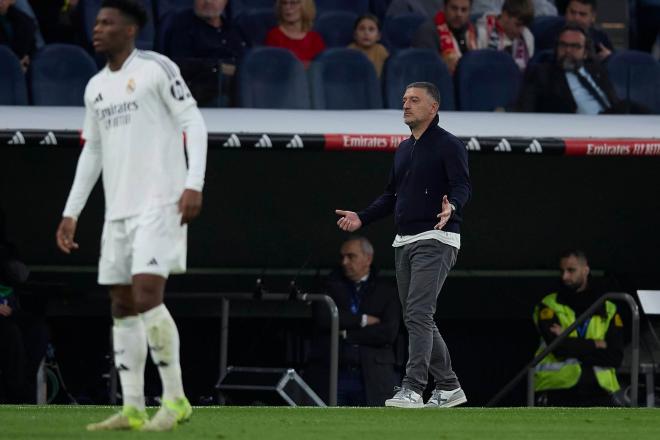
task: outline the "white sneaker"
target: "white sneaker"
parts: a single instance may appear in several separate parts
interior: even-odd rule
[[[427,408],[447,408],[457,406],[467,402],[466,396],[461,387],[450,391],[442,390],[434,390],[432,395],[424,406]]]
[[[403,387],[395,387],[395,393],[393,397],[385,401],[385,407],[411,408],[422,408],[424,405],[423,399],[421,395],[410,389]]]

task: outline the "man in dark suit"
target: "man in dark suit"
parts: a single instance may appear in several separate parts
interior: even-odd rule
[[[341,268],[330,273],[325,291],[336,303],[339,313],[340,344],[339,349],[338,406],[382,406],[391,395],[393,387],[401,381],[397,369],[396,343],[401,320],[401,310],[398,296],[393,284],[380,279],[377,271],[371,267],[373,259],[373,247],[365,237],[353,236],[343,243],[340,250]],[[324,398],[327,391],[328,340],[327,333],[321,331],[313,349],[313,358],[318,393]],[[317,322],[321,329],[329,328],[329,316],[326,310],[318,308],[317,313]]]
[[[592,114],[625,112],[607,75],[607,70],[588,55],[589,40],[586,31],[578,24],[568,23],[560,32],[556,46],[554,62],[531,66],[526,73],[521,91],[516,107],[516,111],[529,112],[570,113]]]

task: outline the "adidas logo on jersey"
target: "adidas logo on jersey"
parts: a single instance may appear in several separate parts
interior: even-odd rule
[[[304,144],[300,136],[296,134],[293,137],[286,145],[286,148],[303,148]]]
[[[254,146],[257,148],[272,148],[272,143],[270,138],[265,134],[263,134],[260,139]]]
[[[94,103],[97,103],[102,101],[103,100],[102,95],[100,92],[97,97],[94,99]]]
[[[534,139],[530,144],[528,148],[525,149],[525,153],[542,153],[543,151],[541,145],[538,141],[539,140]]]
[[[502,138],[498,145],[495,147],[494,151],[497,152],[511,152],[512,150],[510,144],[507,139],[503,138]]]
[[[45,137],[40,141],[40,145],[57,145],[57,139],[52,131],[49,131]]]
[[[157,266],[158,264],[157,260],[154,258],[152,258],[148,263],[147,265],[150,266]]]
[[[24,145],[26,143],[23,135],[20,131],[16,131],[11,140],[8,141],[8,144],[20,145]]]
[[[231,134],[227,141],[223,143],[223,147],[232,148],[240,148],[241,144],[240,140],[236,134]]]

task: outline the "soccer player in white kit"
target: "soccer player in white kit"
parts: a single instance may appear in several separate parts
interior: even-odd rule
[[[184,394],[179,357],[179,337],[177,328],[162,299],[168,274],[184,272],[186,264],[186,224],[200,213],[206,161],[207,133],[204,121],[175,64],[160,54],[135,49],[135,37],[148,18],[142,6],[135,0],[103,0],[93,32],[93,44],[96,51],[107,56],[107,65],[88,82],[84,97],[86,110],[83,131],[85,145],[79,158],[74,181],[56,235],[58,247],[67,254],[79,247],[74,238],[78,218],[96,181],[102,172],[106,207],[99,265],[98,283],[110,286],[115,366],[119,373],[123,396],[123,410],[101,422],[88,425],[87,430],[138,429],[152,431],[165,431],[190,418],[192,409]],[[158,369],[163,387],[162,404],[155,416],[149,420],[145,410],[144,371],[148,348]],[[184,131],[188,158],[187,168],[184,148]]]

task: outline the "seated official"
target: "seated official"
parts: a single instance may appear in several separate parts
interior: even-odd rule
[[[577,24],[568,23],[560,32],[556,46],[554,62],[530,66],[524,77],[523,84],[515,107],[517,111],[528,112],[598,114],[603,113],[647,113],[648,110],[637,104],[620,100],[617,96],[604,67],[590,56],[588,35],[584,29]]]
[[[377,270],[372,268],[373,248],[370,242],[364,237],[355,236],[348,239],[341,247],[341,268],[331,273],[327,279],[326,292],[336,303],[339,315],[340,342],[339,346],[338,405],[349,406],[383,406],[386,399],[391,397],[393,388],[401,381],[397,368],[396,344],[401,321],[401,308],[396,289],[392,284],[379,278]],[[327,401],[329,365],[329,339],[327,331],[330,325],[329,315],[326,308],[319,307],[314,311],[319,330],[313,345],[309,372],[306,376],[319,395]]]
[[[607,301],[585,323],[579,326],[550,354],[537,365],[535,374],[534,385],[539,404],[550,406],[621,406],[620,402],[616,395],[620,388],[615,369],[620,366],[623,358],[623,323],[616,306],[613,302]],[[533,318],[541,337],[541,342],[538,354],[569,326],[603,294],[593,287],[589,277],[590,269],[585,254],[577,249],[563,253],[560,259],[560,266],[562,286],[558,291],[545,296],[535,308]]]

